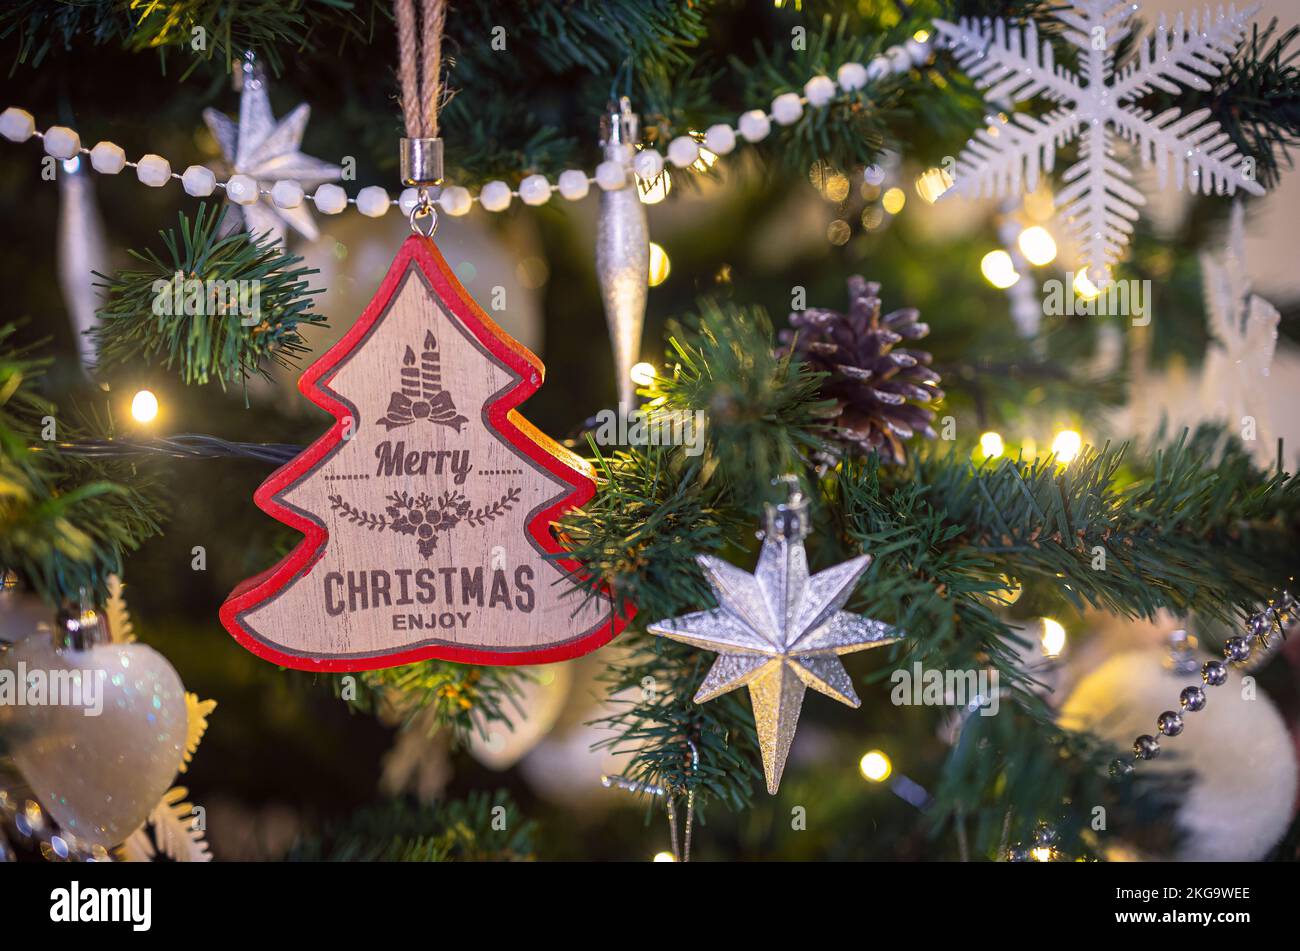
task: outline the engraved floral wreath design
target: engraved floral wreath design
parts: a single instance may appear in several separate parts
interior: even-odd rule
[[[493,504],[476,507],[459,491],[447,491],[435,497],[426,493],[413,494],[397,491],[386,496],[388,503],[383,514],[369,512],[352,505],[339,495],[330,495],[331,507],[352,523],[374,531],[390,530],[400,534],[415,536],[420,554],[427,560],[437,547],[439,536],[451,531],[463,522],[476,528],[511,510],[520,499],[521,489],[514,486]]]

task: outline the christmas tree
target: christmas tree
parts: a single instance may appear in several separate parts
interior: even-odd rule
[[[1296,12],[1282,2],[1182,16],[1176,1],[941,0],[747,4],[730,0],[253,3],[17,0],[1,10],[0,211],[8,223],[0,360],[0,857],[223,860],[824,859],[1018,861],[1300,858],[1296,792],[1298,452],[1292,149],[1300,139]],[[81,724],[81,705],[124,710],[156,694],[150,728]],[[123,668],[135,673],[64,702],[39,699]]]

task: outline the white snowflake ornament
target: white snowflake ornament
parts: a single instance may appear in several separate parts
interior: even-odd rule
[[[1165,187],[1172,172],[1175,187],[1232,195],[1239,189],[1263,195],[1253,169],[1205,108],[1184,115],[1175,107],[1155,115],[1135,102],[1153,89],[1171,93],[1208,89],[1244,37],[1247,23],[1258,4],[1240,12],[1234,7],[1177,17],[1171,29],[1162,14],[1152,37],[1137,44],[1138,56],[1116,71],[1113,54],[1130,32],[1139,4],[1117,0],[1076,0],[1054,15],[1065,28],[1061,37],[1078,50],[1079,74],[1054,62],[1051,44],[1040,39],[1032,20],[1023,29],[999,20],[933,21],[940,38],[994,104],[1008,106],[1038,97],[1056,106],[1040,119],[1019,111],[977,132],[958,159],[952,193],[1001,196],[1035,188],[1041,174],[1052,172],[1056,151],[1079,137],[1081,159],[1062,174],[1064,186],[1055,198],[1061,216],[1076,236],[1084,265],[1096,280],[1122,255],[1145,197],[1132,183],[1132,174],[1116,157],[1117,138],[1136,148],[1144,166],[1155,165],[1160,187]]]
[[[1244,441],[1260,465],[1268,466],[1276,451],[1268,400],[1262,391],[1272,364],[1278,336],[1280,313],[1270,302],[1252,292],[1244,246],[1244,210],[1240,202],[1234,204],[1226,247],[1221,255],[1201,254],[1205,303],[1213,340],[1208,347],[1201,380],[1201,408],[1204,418],[1225,420],[1230,428],[1253,426],[1253,437]]]

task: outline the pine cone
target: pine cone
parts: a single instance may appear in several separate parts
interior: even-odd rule
[[[856,275],[848,280],[850,303],[848,313],[816,308],[790,314],[789,322],[794,329],[781,331],[782,354],[792,353],[818,370],[830,373],[822,382],[821,396],[837,400],[839,409],[837,437],[847,451],[864,455],[873,451],[889,463],[902,464],[906,457],[903,441],[918,433],[934,439],[933,411],[917,404],[935,403],[943,398],[939,375],[929,368],[931,354],[914,349],[894,348],[897,343],[919,339],[929,334],[929,326],[918,322],[919,312],[913,308],[898,309],[881,318],[880,285]]]

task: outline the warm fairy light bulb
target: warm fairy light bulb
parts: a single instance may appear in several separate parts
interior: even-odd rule
[[[1060,655],[1064,648],[1066,641],[1066,629],[1055,619],[1043,617],[1041,621],[1043,629],[1041,639],[1042,650],[1045,656],[1054,658]]]
[[[1043,266],[1054,260],[1057,254],[1057,245],[1051,234],[1042,226],[1034,225],[1021,232],[1018,239],[1019,248],[1029,262],[1036,266]]]
[[[988,253],[982,258],[980,266],[983,275],[995,288],[1004,289],[1011,287],[1020,279],[1020,275],[1016,272],[1012,258],[1005,250],[999,249]]]
[[[1055,435],[1052,445],[1052,451],[1058,462],[1067,464],[1075,459],[1081,450],[1083,443],[1081,435],[1076,431],[1067,429],[1059,432]]]
[[[983,433],[980,437],[980,448],[984,456],[988,458],[996,458],[1002,455],[1004,448],[1004,441],[1000,434],[996,432],[990,431]]]
[[[952,177],[944,168],[932,167],[921,174],[916,180],[915,187],[919,196],[927,202],[932,204],[948,190],[954,183]]]
[[[881,782],[888,778],[892,771],[892,764],[888,756],[880,750],[872,750],[862,757],[859,764],[860,771],[863,777],[873,782]]]
[[[135,394],[131,403],[131,415],[137,421],[143,423],[151,422],[157,417],[159,410],[159,404],[156,396],[149,389],[142,389]]]
[[[896,187],[892,187],[885,192],[881,199],[881,204],[885,211],[892,215],[900,212],[905,205],[906,197],[902,189]]]
[[[1053,850],[1049,847],[1036,847],[1030,851],[1034,859],[1039,862],[1048,862],[1052,861],[1053,855]]]
[[[653,856],[652,861],[656,863],[665,862],[671,863],[676,861],[671,852],[661,851]]]
[[[1090,279],[1085,269],[1076,273],[1073,283],[1073,290],[1079,298],[1086,302],[1096,299],[1102,293],[1095,283]]]
[[[640,176],[636,176],[637,189],[640,201],[644,204],[649,205],[657,204],[665,199],[670,192],[672,187],[671,176],[669,170],[665,168],[654,179],[647,179]]]
[[[652,364],[645,362],[639,362],[632,367],[629,374],[632,381],[638,385],[643,386],[647,386],[651,384],[655,377],[655,369]]]
[[[671,263],[666,252],[659,244],[653,242],[649,243],[649,273],[648,280],[649,286],[654,287],[663,283],[671,272]]]
[[[923,29],[915,31],[913,38],[917,43],[924,43],[929,39],[930,35],[928,31]]]

